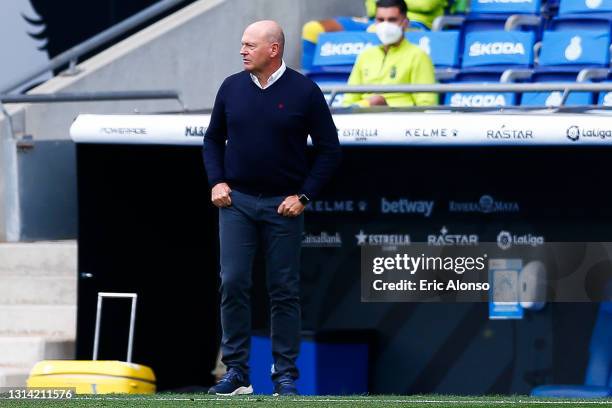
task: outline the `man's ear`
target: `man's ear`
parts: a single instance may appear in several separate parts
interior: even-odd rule
[[[406,17],[403,22],[401,26],[402,26],[403,30],[405,31],[407,30],[409,25],[409,21],[408,17]]]
[[[275,43],[273,43],[271,47],[272,47],[271,57],[276,57],[278,55],[279,51],[279,44]]]

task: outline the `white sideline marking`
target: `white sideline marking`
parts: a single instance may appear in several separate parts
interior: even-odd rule
[[[282,399],[285,401],[314,403],[312,402],[327,403],[352,403],[356,402],[371,403],[385,403],[396,404],[400,403],[405,404],[409,403],[422,404],[441,404],[445,403],[456,404],[479,404],[483,405],[490,404],[514,404],[518,405],[527,404],[568,404],[579,405],[583,404],[604,405],[612,405],[611,400],[565,400],[561,401],[549,400],[444,400],[430,400],[424,399],[420,400],[400,399],[373,399],[369,398],[359,399],[343,399],[325,398],[313,399],[299,398],[297,399]],[[81,400],[104,401],[106,400],[123,401],[221,401],[260,402],[273,401],[276,399],[267,395],[260,398],[255,397],[243,398],[222,397],[210,398],[165,398],[161,397],[149,398],[140,398],[110,397],[106,398],[100,397],[76,397],[71,400]]]
[[[335,398],[301,398],[283,399],[283,401],[313,403],[378,403],[401,404],[411,403],[418,404],[478,404],[482,405],[491,404],[513,404],[517,405],[528,404],[541,404],[545,405],[556,404],[565,404],[580,405],[584,404],[599,405],[612,405],[612,401],[608,400],[562,400],[558,401],[554,400],[479,400],[425,399],[412,400],[408,399],[375,399],[366,397],[362,399],[349,398],[345,399]],[[70,400],[93,401],[198,401],[223,401],[258,402],[274,401],[277,399],[266,394],[259,397],[214,397],[198,398],[156,397],[152,398],[140,397],[83,397],[74,397]],[[9,400],[12,398],[4,397],[0,397],[0,400]]]

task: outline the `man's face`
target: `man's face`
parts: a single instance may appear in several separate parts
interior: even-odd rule
[[[242,36],[240,53],[242,57],[243,67],[250,72],[259,72],[269,64],[272,56],[272,45],[261,35],[255,30],[247,28]]]
[[[378,24],[385,21],[393,23],[399,25],[405,29],[408,21],[405,15],[403,15],[398,7],[378,7],[376,11],[376,15],[375,19]]]

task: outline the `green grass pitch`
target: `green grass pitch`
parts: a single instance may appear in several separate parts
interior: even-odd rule
[[[407,407],[430,408],[450,407],[457,408],[511,407],[518,408],[587,407],[612,406],[612,399],[571,400],[534,398],[525,396],[494,396],[478,397],[427,395],[405,396],[317,396],[278,397],[266,396],[216,397],[203,394],[172,394],[161,393],[150,396],[128,396],[124,395],[90,396],[81,395],[69,400],[18,400],[0,399],[0,408],[25,407],[72,407],[77,408],[104,407],[230,407],[258,408],[263,407],[298,407],[302,408],[345,407]]]

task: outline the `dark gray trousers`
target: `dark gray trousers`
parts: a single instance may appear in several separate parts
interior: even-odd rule
[[[252,282],[252,271],[253,261],[258,245],[262,245],[265,256],[267,288],[270,300],[271,312],[271,336],[274,367],[273,380],[285,375],[297,378],[296,360],[299,352],[301,319],[299,274],[300,266],[300,252],[304,220],[304,214],[294,218],[285,217],[277,213],[277,208],[286,197],[261,197],[249,195],[233,190],[231,194],[232,206],[219,209],[221,281],[221,322],[223,333],[221,346],[224,364],[229,368],[237,368],[247,375],[249,371],[248,363],[250,349],[251,327],[251,314],[250,293]]]

